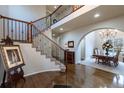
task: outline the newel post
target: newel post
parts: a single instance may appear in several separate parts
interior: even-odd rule
[[[50,13],[50,27],[52,24],[52,15]]]
[[[27,30],[27,39],[28,43],[32,43],[32,24],[31,21],[28,25]]]

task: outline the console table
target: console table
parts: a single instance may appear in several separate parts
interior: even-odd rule
[[[75,52],[71,51],[65,51],[65,61],[70,64],[74,64],[75,62]]]

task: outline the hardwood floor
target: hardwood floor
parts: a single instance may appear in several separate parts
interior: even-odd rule
[[[65,85],[63,84],[71,85],[73,89],[74,88],[82,88],[80,87],[87,88],[97,88],[101,87],[105,88],[103,87],[114,88],[120,88],[124,87],[124,76],[122,75],[118,75],[101,70],[94,68],[88,66],[80,65],[69,64],[67,70],[67,75],[66,73],[56,72],[47,72],[41,73],[34,75],[26,77],[26,80],[25,85],[23,81],[20,81],[17,86],[17,87],[32,88],[52,88],[54,84],[60,85],[59,84]]]

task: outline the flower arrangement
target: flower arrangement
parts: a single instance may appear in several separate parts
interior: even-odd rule
[[[112,44],[108,41],[106,42],[102,45],[102,47],[105,51],[106,49],[106,53],[104,54],[109,55],[108,50],[109,52],[109,49],[113,48]]]

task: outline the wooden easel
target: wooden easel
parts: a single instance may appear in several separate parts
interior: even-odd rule
[[[6,71],[4,69],[4,74],[1,86],[0,85],[1,88],[5,88],[6,87],[5,83],[6,75]]]
[[[16,86],[20,79],[21,81],[21,79],[24,80],[24,84],[25,83],[24,72],[22,68],[22,66],[17,66],[19,67],[16,67],[12,69],[7,71],[8,70],[4,70],[4,74],[3,78],[2,83],[0,86],[2,88],[7,88],[16,87]],[[8,35],[5,40],[4,38],[1,42],[4,43],[5,43],[6,46],[12,46],[13,44],[13,40],[12,42],[11,37],[10,39]],[[13,71],[13,74],[10,73]],[[7,78],[7,82],[5,82],[6,80]],[[19,70],[21,71],[18,71]],[[7,76],[7,77],[6,78],[6,76]]]

